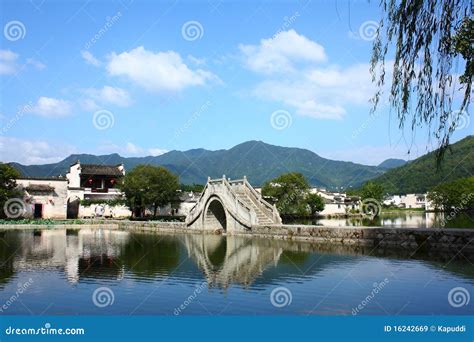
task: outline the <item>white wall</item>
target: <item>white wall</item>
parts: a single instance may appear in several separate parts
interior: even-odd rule
[[[16,181],[17,185],[23,187],[24,191],[24,199],[27,211],[25,216],[32,217],[34,212],[34,204],[42,204],[42,218],[66,219],[67,191],[67,181],[65,180],[46,179],[42,180],[38,179],[17,179]],[[29,187],[31,185],[47,185],[53,187],[55,191],[42,193],[34,192],[29,193],[25,188]]]

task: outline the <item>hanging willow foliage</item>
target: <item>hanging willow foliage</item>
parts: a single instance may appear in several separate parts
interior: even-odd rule
[[[461,120],[469,120],[468,112],[470,100],[474,65],[474,38],[473,5],[471,1],[455,0],[380,0],[384,15],[380,21],[373,47],[370,72],[378,89],[372,99],[374,113],[379,104],[384,86],[391,72],[391,84],[389,94],[389,103],[398,115],[399,128],[403,128],[406,123],[410,123],[413,131],[418,126],[428,126],[430,137],[434,136],[439,144],[438,155],[439,163],[449,144],[449,139]],[[453,109],[453,99],[456,95],[462,97]],[[392,48],[394,53],[393,68],[387,56],[391,56]],[[457,69],[462,64],[465,71],[460,75]]]

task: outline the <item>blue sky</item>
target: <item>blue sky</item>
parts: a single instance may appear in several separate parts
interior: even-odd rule
[[[125,156],[157,155],[166,151],[196,148],[217,149],[228,148],[248,140],[261,140],[272,144],[307,148],[327,158],[376,164],[390,157],[411,159],[431,149],[425,131],[419,128],[414,137],[410,130],[400,131],[395,118],[390,119],[388,106],[384,105],[373,119],[369,115],[369,99],[373,92],[368,71],[374,28],[381,15],[376,1],[278,1],[274,2],[242,1],[59,1],[34,0],[30,1],[1,1],[0,23],[3,28],[0,50],[0,161],[20,161],[25,164],[55,162],[72,153],[89,153],[104,154],[117,152]],[[473,132],[473,124],[468,122],[453,134],[453,142]],[[405,154],[411,146],[411,155]]]

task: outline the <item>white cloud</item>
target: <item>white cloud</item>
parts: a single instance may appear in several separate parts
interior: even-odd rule
[[[89,88],[84,90],[84,94],[85,94],[91,98],[84,100],[86,104],[91,105],[95,101],[105,104],[111,104],[123,107],[129,106],[132,101],[129,93],[125,90],[121,88],[113,87],[109,86],[105,86],[99,89],[95,88]]]
[[[81,55],[83,58],[87,63],[97,67],[98,66],[100,66],[100,61],[93,56],[89,51],[83,50],[81,51]]]
[[[110,75],[127,77],[140,86],[150,91],[156,92],[171,91],[178,91],[191,86],[201,86],[205,84],[209,81],[218,79],[215,75],[207,71],[200,69],[192,70],[184,63],[180,55],[174,51],[160,52],[155,53],[147,50],[142,46],[129,51],[118,54],[112,53],[109,57],[107,69]]]
[[[407,160],[411,160],[424,154],[426,151],[413,151],[409,154],[407,153],[409,148],[402,145],[392,146],[387,145],[381,146],[375,146],[368,145],[352,148],[342,149],[318,153],[319,155],[329,159],[335,160],[350,161],[366,165],[378,165],[386,159],[394,158]]]
[[[28,66],[32,66],[38,70],[42,70],[47,66],[39,61],[33,58],[28,58],[24,61],[20,61],[19,55],[10,50],[0,50],[0,75],[8,75],[13,74],[24,68]]]
[[[0,75],[6,75],[13,74],[17,72],[19,68],[19,65],[17,64],[18,58],[18,54],[17,54],[10,50],[0,50]]]
[[[0,136],[0,154],[2,162],[17,162],[28,165],[31,164],[39,164],[54,163],[59,161],[71,154],[76,152],[74,147],[68,146],[64,144],[52,144],[48,142],[40,140],[29,140],[10,137],[4,137]]]
[[[347,112],[347,108],[354,105],[367,105],[374,92],[368,64],[356,64],[345,67],[323,63],[328,60],[323,47],[317,43],[299,34],[293,30],[282,32],[269,39],[262,39],[260,45],[256,46],[248,45],[240,45],[245,66],[257,73],[265,75],[265,79],[256,84],[250,93],[261,99],[277,102],[284,106],[293,108],[296,114],[321,119],[342,119]]]
[[[46,65],[39,61],[33,58],[27,58],[26,60],[26,64],[29,65],[31,65],[38,70],[42,70],[46,68]]]
[[[127,156],[141,157],[150,156],[157,156],[168,152],[168,150],[156,147],[148,148],[144,148],[131,142],[128,142],[123,146],[118,145],[109,141],[104,142],[98,146],[97,150],[103,153],[119,153],[120,155]]]
[[[206,59],[204,58],[199,58],[195,57],[192,55],[188,55],[187,59],[193,63],[193,64],[198,65],[205,65],[206,63]]]
[[[151,148],[149,149],[148,150],[148,151],[151,156],[158,156],[168,152],[169,151],[165,149],[155,148]]]
[[[128,142],[125,147],[125,151],[127,154],[131,154],[135,155],[144,153],[143,152],[143,149],[140,147],[130,142]]]
[[[72,114],[72,106],[70,102],[65,100],[46,97],[40,97],[36,103],[32,107],[30,111],[33,113],[41,116],[54,118],[67,116]]]
[[[259,45],[247,45],[241,44],[239,47],[244,57],[246,66],[250,69],[257,72],[269,74],[272,73],[286,73],[294,70],[296,62],[324,62],[327,58],[323,47],[319,44],[292,30],[279,33],[272,38],[262,39]]]
[[[253,89],[253,94],[262,99],[270,100],[280,102],[285,105],[293,107],[297,114],[322,119],[341,119],[346,113],[346,107],[349,105],[361,105],[368,104],[370,98],[373,94],[374,90],[370,79],[369,68],[369,64],[357,64],[344,69],[337,66],[332,66],[324,68],[313,67],[297,73],[291,77],[285,77],[261,82]]]

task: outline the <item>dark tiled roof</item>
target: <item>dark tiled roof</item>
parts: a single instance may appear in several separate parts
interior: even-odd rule
[[[56,181],[67,181],[67,179],[66,178],[62,176],[56,177],[25,177],[23,176],[17,179],[18,180],[39,180]]]
[[[93,164],[81,164],[81,174],[86,175],[93,175],[114,176],[123,176],[122,172],[118,169],[118,166],[105,165]]]
[[[30,184],[24,188],[30,192],[50,192],[54,191],[55,188],[49,185],[45,184]]]

